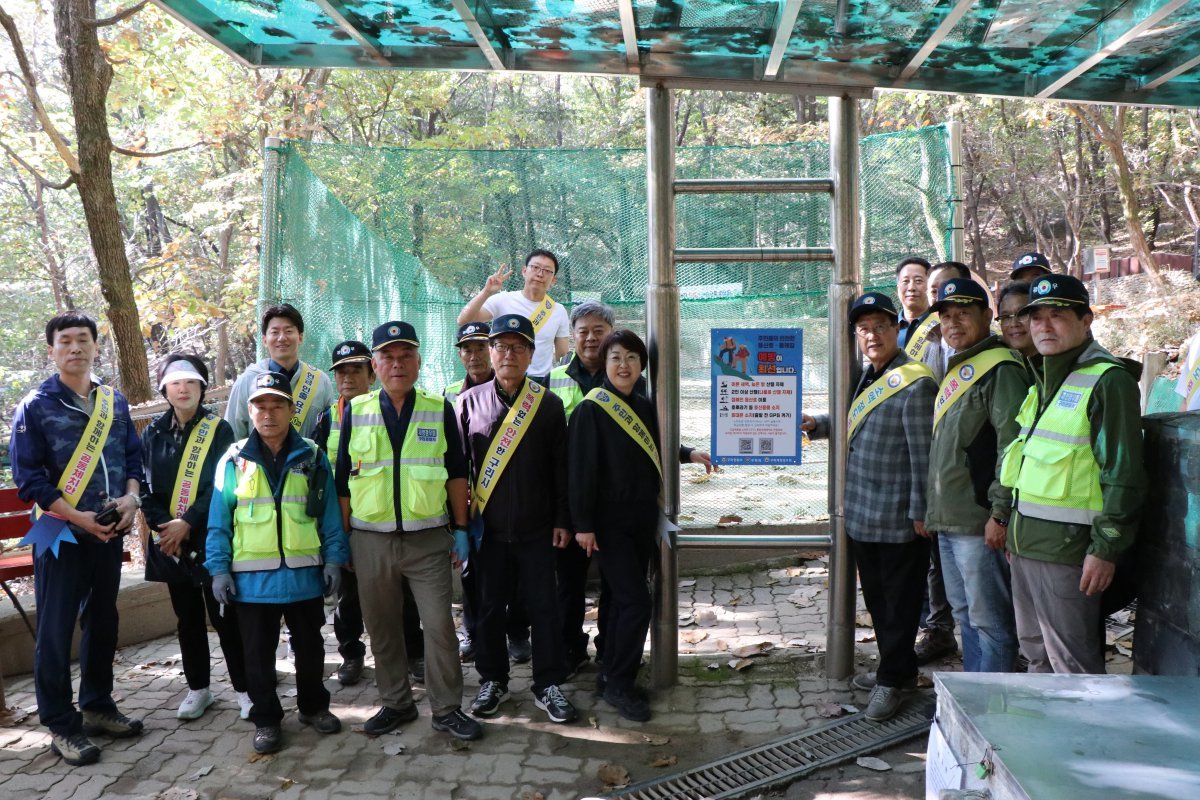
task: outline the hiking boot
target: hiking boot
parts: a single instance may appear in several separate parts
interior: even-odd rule
[[[923,665],[938,659],[956,654],[958,650],[957,642],[952,631],[941,629],[922,629],[919,633],[914,648],[918,663]]]
[[[432,728],[436,731],[446,732],[455,737],[462,740],[475,740],[481,738],[483,734],[482,727],[479,723],[469,717],[459,708],[447,714],[433,717],[432,722]]]
[[[72,766],[82,766],[96,763],[100,757],[100,748],[89,740],[82,732],[68,735],[60,735],[51,733],[51,751],[61,757],[64,762]]]
[[[340,731],[342,726],[339,719],[327,709],[312,715],[308,715],[301,713],[298,717],[300,724],[311,726],[320,733],[326,735],[336,733]]]
[[[902,691],[896,687],[889,687],[877,685],[871,692],[869,701],[865,713],[866,719],[873,722],[881,722],[891,718],[898,712],[902,702]]]
[[[344,686],[351,686],[357,684],[361,679],[364,667],[364,660],[362,657],[345,659],[337,672],[337,678],[340,684]]]
[[[490,717],[495,715],[501,702],[508,696],[508,687],[496,681],[485,681],[481,686],[476,698],[471,707],[471,714],[478,717]]]
[[[648,721],[651,717],[651,712],[649,704],[645,697],[635,688],[622,689],[611,685],[606,687],[602,698],[617,710],[620,715],[626,719],[637,722]]]
[[[277,752],[282,748],[282,732],[280,726],[266,726],[256,728],[253,740],[253,748],[256,753],[261,754],[269,754]]]
[[[214,702],[214,697],[208,687],[198,690],[190,690],[182,702],[177,712],[177,718],[183,720],[192,720],[200,718],[206,709]]]
[[[528,662],[532,657],[532,650],[531,643],[529,638],[519,639],[512,639],[510,638],[508,642],[508,651],[510,659],[514,664],[519,664]]]
[[[535,693],[535,705],[547,713],[550,720],[557,723],[565,723],[575,720],[577,716],[576,708],[566,699],[557,685],[549,685],[539,693]]]
[[[413,683],[420,684],[424,684],[425,678],[425,659],[422,657],[410,658],[408,667],[410,677]]]
[[[84,710],[82,714],[83,718],[83,733],[88,736],[96,736],[101,735],[113,738],[125,738],[139,736],[143,731],[143,721],[129,718],[117,710],[109,712],[95,712]]]
[[[872,691],[877,685],[877,672],[858,673],[850,680],[852,688],[864,691]],[[917,691],[917,677],[916,676],[906,681],[900,688],[903,693],[912,693]]]
[[[253,702],[250,698],[249,693],[244,691],[236,693],[240,711],[239,715],[242,720],[248,720],[253,706]]]
[[[402,724],[415,720],[420,715],[414,704],[405,710],[397,710],[384,706],[364,723],[363,732],[369,735],[380,735],[388,733],[396,729]]]

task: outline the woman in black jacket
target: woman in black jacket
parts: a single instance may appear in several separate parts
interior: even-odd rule
[[[628,720],[645,721],[651,717],[647,698],[635,685],[651,617],[651,596],[647,580],[648,568],[656,548],[661,480],[658,421],[652,403],[633,389],[648,361],[646,346],[632,330],[616,330],[603,343],[601,355],[607,375],[602,387],[592,390],[572,414],[568,434],[569,473],[568,490],[572,522],[579,545],[590,555],[597,553],[604,587],[599,618],[602,624],[604,699]]]
[[[207,366],[195,355],[178,353],[168,356],[159,369],[159,389],[171,406],[143,432],[142,442],[147,482],[142,497],[144,515],[152,533],[147,544],[146,580],[166,582],[176,616],[183,669],[190,690],[177,711],[178,719],[198,719],[214,701],[210,686],[210,656],[205,609],[218,635],[233,686],[237,693],[242,719],[248,718],[251,704],[246,688],[242,643],[233,605],[221,610],[212,592],[211,578],[203,568],[209,508],[216,464],[234,441],[231,425],[202,405],[208,378]]]

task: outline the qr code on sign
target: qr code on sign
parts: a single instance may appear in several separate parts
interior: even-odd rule
[[[753,455],[753,438],[738,438],[738,451],[739,455]]]
[[[773,454],[773,448],[774,440],[771,438],[759,438],[759,453],[763,455],[769,455]]]

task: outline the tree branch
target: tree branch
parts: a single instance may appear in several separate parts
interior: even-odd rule
[[[97,28],[114,25],[138,13],[148,4],[149,0],[142,0],[132,6],[125,8],[114,15],[106,18],[96,19],[91,19],[85,18],[80,21],[87,27]]]
[[[210,144],[208,141],[199,141],[189,145],[176,147],[154,152],[139,151],[121,147],[114,144],[111,149],[117,153],[131,157],[142,158],[148,158],[157,157],[198,147]]]
[[[41,174],[38,170],[28,163],[6,144],[0,140],[0,146],[9,157],[31,174],[38,183],[47,188],[58,190],[62,190],[67,188],[74,184],[76,179],[76,173],[71,173],[63,182],[55,182],[51,181]]]

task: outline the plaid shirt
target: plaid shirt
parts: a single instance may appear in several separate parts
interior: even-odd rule
[[[845,521],[847,534],[856,541],[882,543],[904,543],[914,539],[913,520],[924,520],[934,404],[937,388],[932,379],[921,378],[877,406],[861,423],[849,447],[845,496]],[[901,351],[883,370],[867,369],[854,392],[855,399],[884,373],[912,360]],[[829,433],[829,415],[816,416],[817,428],[809,435],[813,438],[826,438]]]

